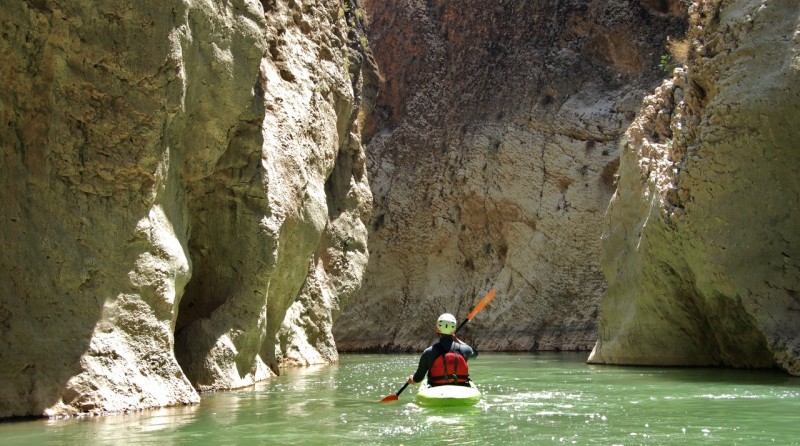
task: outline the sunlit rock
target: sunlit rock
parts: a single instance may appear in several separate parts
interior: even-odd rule
[[[800,221],[797,130],[800,125],[799,3],[792,1],[765,2],[755,0],[730,3],[702,1],[691,9],[692,21],[688,37],[689,57],[685,69],[680,69],[645,101],[637,118],[628,131],[621,157],[618,188],[606,214],[603,266],[610,286],[602,299],[599,338],[589,361],[597,363],[679,365],[724,365],[738,367],[779,367],[800,376]]]
[[[489,288],[497,289],[497,298],[465,328],[465,336],[484,349],[517,350],[589,349],[595,344],[598,298],[607,285],[600,269],[602,217],[614,188],[619,141],[645,96],[666,74],[658,68],[666,35],[682,33],[686,25],[678,2],[577,1],[499,2],[494,1],[432,2],[408,0],[391,2],[369,1],[364,4],[370,15],[370,41],[384,78],[373,125],[369,127],[368,166],[375,205],[369,241],[370,257],[364,284],[335,325],[337,347],[347,350],[390,349],[420,349],[430,342],[436,317],[446,310],[461,319]]]
[[[366,113],[377,82],[354,3],[238,0],[222,2],[192,1],[133,2],[44,0],[6,3],[0,12],[0,78],[0,144],[2,151],[0,197],[0,417],[118,412],[199,402],[198,391],[246,386],[273,373],[286,351],[302,350],[300,361],[335,361],[331,337],[317,336],[318,331],[329,331],[334,308],[358,287],[366,262],[366,231],[371,199],[367,182],[358,115]],[[313,339],[305,339],[302,329],[285,345],[278,342],[281,325],[313,327]],[[284,320],[290,306],[306,318]],[[329,306],[310,306],[324,298]]]

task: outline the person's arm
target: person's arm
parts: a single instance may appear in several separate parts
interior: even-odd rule
[[[420,359],[417,370],[413,375],[409,375],[407,382],[411,384],[415,384],[421,382],[424,378],[429,368],[428,360],[427,356],[428,350],[426,349],[421,356]]]

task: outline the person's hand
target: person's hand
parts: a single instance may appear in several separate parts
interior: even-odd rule
[[[407,383],[410,384],[415,384],[415,381],[413,379],[413,375],[409,375],[407,379]]]

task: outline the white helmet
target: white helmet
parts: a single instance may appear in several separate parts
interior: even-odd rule
[[[457,322],[455,317],[449,313],[445,313],[440,315],[437,321],[437,332],[441,334],[451,334],[455,331]]]

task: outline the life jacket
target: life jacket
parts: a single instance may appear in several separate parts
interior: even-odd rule
[[[429,376],[428,383],[433,386],[442,385],[467,385],[469,381],[469,368],[466,360],[461,354],[453,352],[441,353],[435,358],[429,371]]]

